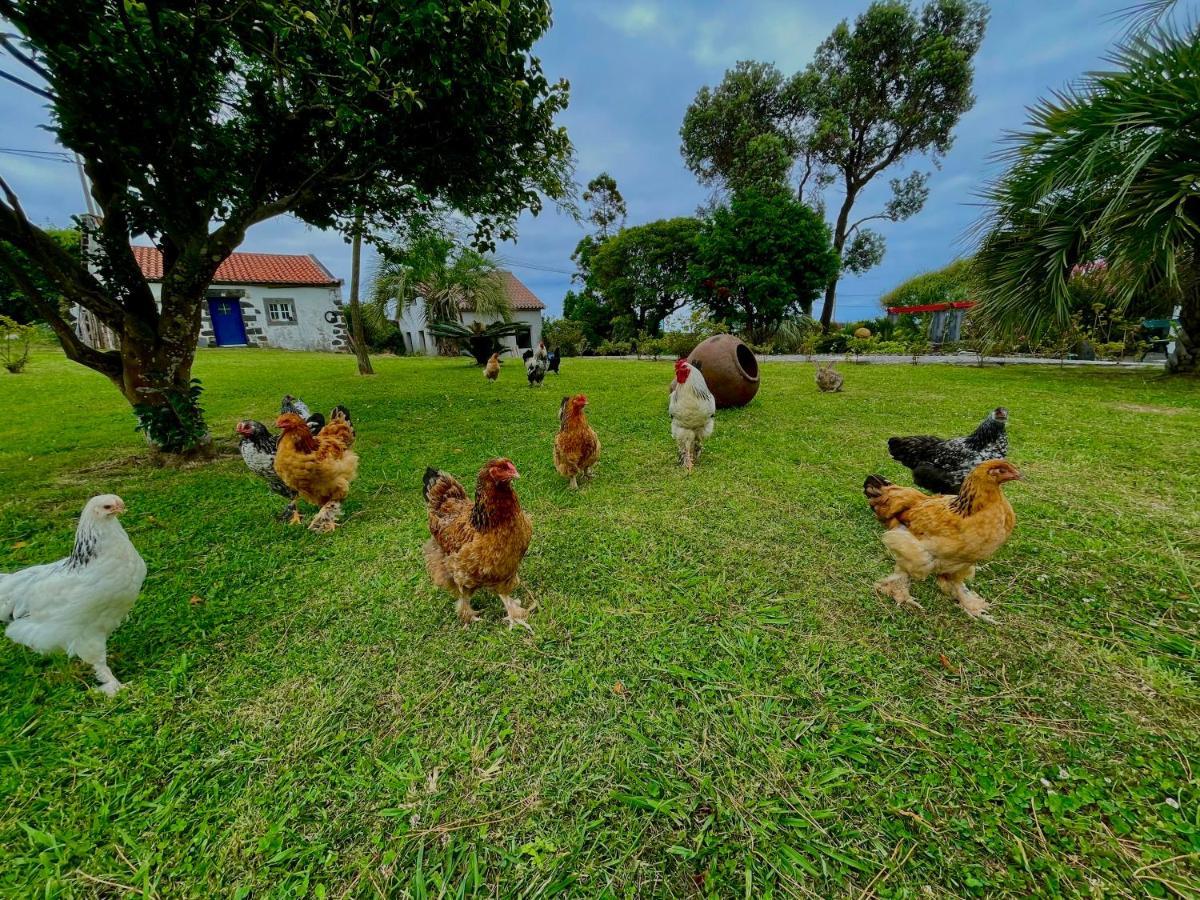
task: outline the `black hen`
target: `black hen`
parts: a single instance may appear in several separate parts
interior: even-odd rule
[[[548,358],[548,362],[547,371],[555,373],[556,375],[561,374],[559,370],[561,359],[561,355],[557,350],[549,351]]]
[[[1006,428],[1008,414],[1006,408],[1000,407],[992,411],[973,433],[965,437],[945,440],[928,435],[889,438],[888,445],[890,454],[894,459],[912,470],[916,486],[941,494],[957,494],[965,478],[978,465],[989,460],[1005,458],[1009,449]]]

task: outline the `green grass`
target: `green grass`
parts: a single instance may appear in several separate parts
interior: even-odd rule
[[[113,669],[129,686],[112,702],[92,690],[83,665],[0,645],[0,893],[9,896],[533,896],[735,896],[1200,895],[1200,659],[1200,396],[1196,383],[1142,372],[845,365],[846,393],[818,395],[809,365],[765,364],[763,392],[747,409],[723,412],[695,475],[678,471],[665,412],[670,363],[570,360],[536,392],[511,361],[495,386],[459,360],[378,359],[375,379],[356,378],[349,357],[264,351],[202,351],[196,366],[213,430],[225,441],[238,417],[268,419],[285,391],[322,408],[345,402],[355,414],[362,464],[342,529],[327,537],[275,523],[280,505],[234,456],[184,471],[148,467],[125,404],[102,378],[43,351],[24,374],[0,379],[0,569],[20,567],[64,556],[82,503],[95,492],[117,491],[130,505],[124,523],[150,566],[142,598],[109,645]],[[891,433],[963,433],[998,403],[1011,408],[1012,457],[1029,479],[1010,488],[1018,530],[976,582],[1002,624],[973,623],[926,584],[915,592],[928,611],[916,614],[875,598],[870,585],[890,567],[860,489],[865,473],[908,476],[885,452]],[[478,598],[485,621],[465,632],[423,571],[422,469],[434,464],[467,479],[492,455],[510,455],[523,474],[517,488],[536,525],[522,588],[539,601],[532,635],[503,629],[495,596]],[[604,449],[597,480],[574,494],[552,470],[551,447],[560,396],[585,390]]]

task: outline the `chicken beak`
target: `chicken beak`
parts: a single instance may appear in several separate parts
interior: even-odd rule
[[[114,514],[117,515],[123,514],[126,510],[126,504],[122,501],[118,501],[115,506],[114,510]]]

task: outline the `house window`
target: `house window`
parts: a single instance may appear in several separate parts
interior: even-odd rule
[[[532,349],[531,336],[531,331],[522,331],[517,333],[516,338],[518,349]]]
[[[295,324],[296,320],[295,305],[294,300],[277,298],[266,300],[268,323],[273,324]]]

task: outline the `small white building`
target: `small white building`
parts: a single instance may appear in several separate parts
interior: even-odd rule
[[[499,273],[502,278],[510,310],[510,320],[527,324],[530,328],[529,333],[501,339],[501,343],[519,355],[520,350],[536,346],[541,339],[544,305],[531,290],[510,272],[504,271]],[[419,299],[405,310],[396,322],[402,334],[407,352],[414,354],[437,355],[437,341],[426,329],[424,301]],[[501,320],[499,316],[480,316],[465,302],[460,305],[462,322],[469,327],[476,321],[488,325]]]
[[[199,346],[254,346],[301,350],[344,351],[349,346],[342,308],[341,283],[314,256],[234,252],[218,268],[202,310]],[[132,246],[133,253],[156,299],[161,295],[162,256],[156,247]]]

